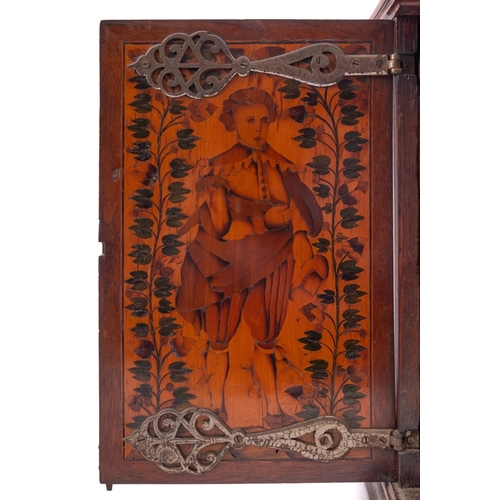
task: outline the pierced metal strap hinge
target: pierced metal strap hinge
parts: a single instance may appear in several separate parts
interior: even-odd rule
[[[134,430],[125,440],[148,460],[154,461],[164,472],[201,474],[214,468],[230,449],[237,450],[247,446],[254,446],[279,450],[309,459],[322,462],[328,462],[342,458],[348,451],[358,448],[367,448],[392,449],[399,451],[419,446],[418,433],[413,432],[402,434],[396,430],[386,429],[351,429],[345,420],[332,416],[325,416],[299,422],[282,428],[249,433],[242,429],[231,429],[214,413],[206,409],[191,407],[181,411],[173,408],[166,409],[144,420],[139,429]]]
[[[138,75],[145,77],[151,86],[172,97],[179,97],[185,95],[195,98],[209,97],[218,94],[235,75],[245,76],[252,72],[276,75],[320,87],[330,86],[339,82],[346,76],[370,75],[375,76],[414,72],[415,63],[413,55],[390,54],[354,55],[346,54],[339,46],[329,43],[321,43],[309,45],[290,52],[259,60],[252,60],[244,55],[235,57],[226,43],[219,37],[203,30],[192,34],[176,33],[169,36],[160,44],[150,47],[147,52],[130,65]]]

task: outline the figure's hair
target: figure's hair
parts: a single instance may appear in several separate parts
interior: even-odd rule
[[[268,110],[269,118],[271,123],[275,121],[278,113],[276,105],[270,94],[263,90],[251,86],[250,88],[238,90],[229,96],[229,98],[224,101],[222,111],[219,117],[219,119],[224,125],[227,131],[231,132],[236,130],[234,118],[234,111],[237,106],[247,104],[264,104]]]

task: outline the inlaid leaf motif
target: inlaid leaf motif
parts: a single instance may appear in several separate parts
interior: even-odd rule
[[[361,172],[367,168],[359,164],[360,160],[356,158],[346,158],[343,162],[344,169],[343,170],[343,174],[346,178],[353,179],[358,178],[361,174]]]
[[[342,413],[342,416],[347,422],[351,428],[359,428],[361,427],[360,422],[365,421],[365,417],[359,415],[360,412],[355,410],[347,410]]]
[[[137,338],[143,338],[148,336],[149,332],[149,328],[148,324],[140,322],[141,323],[138,323],[130,330],[134,332],[134,333]]]
[[[146,421],[147,416],[143,415],[139,415],[141,416],[134,416],[133,418],[133,422],[129,423],[126,424],[127,427],[133,429],[139,429],[144,421],[145,419]]]
[[[362,150],[361,144],[364,144],[368,142],[367,139],[362,138],[361,133],[354,131],[349,131],[344,135],[344,139],[346,142],[345,146],[344,146],[347,151],[352,152],[358,152]]]
[[[196,146],[195,142],[201,138],[199,137],[191,135],[195,132],[191,129],[185,129],[177,132],[177,136],[179,140],[178,143],[179,148],[183,150],[190,150],[195,148]]]
[[[304,102],[312,106],[317,106],[318,104],[318,94],[314,92],[306,92],[306,96],[301,99]]]
[[[172,290],[176,288],[176,286],[172,284],[171,285],[170,277],[168,276],[160,276],[160,277],[154,279],[154,284],[157,289],[164,288],[162,289]]]
[[[151,88],[145,76],[139,76],[139,75],[131,78],[127,81],[134,83],[134,87],[139,90],[145,90]]]
[[[318,379],[322,380],[330,378],[327,369],[329,365],[327,361],[322,359],[312,359],[310,362],[310,366],[304,370],[311,372],[310,376],[314,379]]]
[[[181,222],[189,217],[181,211],[183,210],[179,207],[169,207],[166,212],[166,222],[167,226],[172,227],[180,227],[184,224]]]
[[[148,209],[152,207],[153,203],[151,199],[153,196],[152,190],[148,189],[137,189],[134,195],[130,199],[136,201],[135,205],[139,208],[144,209]]]
[[[313,243],[313,246],[317,248],[319,253],[325,253],[329,251],[331,243],[329,239],[323,238],[318,238],[317,242]]]
[[[135,379],[139,381],[145,382],[150,381],[151,375],[150,371],[152,366],[150,362],[145,360],[139,360],[134,362],[134,367],[128,370],[133,374]]]
[[[180,178],[188,176],[188,171],[194,168],[192,165],[187,164],[185,159],[181,158],[176,158],[170,162],[171,171],[170,175],[175,178]]]
[[[359,399],[366,397],[366,395],[361,392],[358,392],[361,387],[353,384],[345,384],[342,388],[344,395],[342,402],[347,406],[357,403]]]
[[[183,187],[185,183],[177,181],[179,182],[173,182],[168,185],[168,190],[170,194],[168,196],[169,201],[173,203],[180,203],[188,198],[184,195],[191,192],[191,190]]]
[[[303,411],[297,413],[297,416],[304,419],[310,419],[318,417],[320,413],[320,409],[317,405],[313,404],[308,404],[303,406]]]
[[[134,391],[140,394],[146,398],[151,398],[153,394],[152,391],[152,386],[149,384],[141,384],[140,386],[134,389]]]
[[[368,319],[361,308],[351,308],[356,304],[362,303],[367,292],[362,290],[357,282],[366,269],[357,263],[362,259],[368,239],[354,231],[366,217],[358,208],[369,187],[364,175],[366,168],[362,162],[360,153],[369,140],[361,134],[367,129],[360,126],[365,113],[360,108],[357,100],[360,94],[362,80],[356,81],[346,78],[333,89],[326,88],[322,89],[288,81],[279,90],[288,98],[300,98],[302,103],[315,108],[314,119],[293,138],[302,148],[319,150],[306,165],[312,170],[314,187],[313,192],[322,202],[321,210],[324,214],[323,232],[312,245],[317,254],[324,254],[331,262],[334,283],[316,295],[317,300],[312,308],[303,309],[304,316],[315,325],[315,330],[308,330],[298,340],[306,350],[316,353],[317,357],[311,359],[306,371],[310,373],[311,383],[307,386],[294,386],[286,391],[303,405],[303,411],[296,414],[300,418],[312,418],[319,413],[332,414],[343,413],[353,427],[359,427],[364,417],[359,415],[361,408],[359,401],[365,396],[357,383],[365,380],[361,371],[352,362],[361,357],[366,349],[361,340],[368,335],[362,325]],[[291,117],[295,114],[301,121],[305,109],[293,105],[285,114]],[[348,334],[350,338],[346,341],[340,337]],[[319,310],[313,315],[314,307]]]
[[[125,283],[132,285],[132,289],[135,290],[143,290],[147,288],[146,280],[148,276],[146,272],[142,271],[132,271],[131,273],[130,271],[131,278],[125,280]]]
[[[143,317],[147,316],[148,300],[144,297],[133,297],[130,299],[132,303],[124,307],[132,311],[132,316],[137,317]]]
[[[147,239],[152,237],[153,233],[151,229],[154,225],[154,223],[151,219],[147,218],[139,218],[134,220],[135,224],[129,227],[130,230],[133,231],[136,236],[140,238]]]
[[[357,359],[361,357],[360,353],[367,349],[362,345],[361,345],[359,340],[355,339],[351,339],[344,342],[344,347],[346,351],[345,357],[350,360]]]
[[[135,138],[142,138],[140,139],[147,138],[150,134],[149,128],[151,123],[149,119],[143,118],[132,119],[133,125],[126,127],[133,132],[132,136]]]
[[[148,93],[140,93],[135,96],[135,101],[129,103],[129,106],[132,106],[137,113],[149,113],[153,109],[150,103],[152,96]]]
[[[195,397],[187,387],[176,387],[178,383],[187,384],[192,369],[171,361],[180,354],[172,342],[183,344],[182,327],[173,315],[175,307],[171,298],[177,287],[170,282],[170,274],[174,271],[169,262],[180,253],[179,248],[184,244],[176,234],[168,234],[167,228],[180,228],[187,217],[181,206],[172,207],[171,203],[182,204],[191,191],[179,179],[187,178],[194,168],[185,157],[178,157],[179,151],[188,152],[195,148],[199,139],[189,125],[188,115],[195,109],[189,110],[185,100],[173,99],[152,90],[144,77],[135,77],[129,80],[140,92],[134,94],[127,106],[142,117],[133,114],[126,125],[129,133],[135,140],[126,152],[134,158],[132,166],[134,182],[139,182],[145,187],[134,190],[130,199],[133,204],[133,223],[128,225],[129,231],[137,238],[148,242],[133,244],[127,254],[133,263],[141,268],[133,270],[125,281],[127,302],[124,306],[130,316],[142,318],[129,329],[135,340],[132,349],[137,359],[128,370],[139,383],[125,399],[130,411],[151,414],[159,411],[163,404],[184,405]],[[136,428],[146,417],[140,414],[126,425],[130,428]],[[203,108],[205,114],[213,114],[216,108],[209,105]]]
[[[141,188],[136,190],[137,195],[150,199],[154,196],[154,194],[152,190],[150,189]]]
[[[174,310],[175,309],[172,304],[172,302],[166,299],[163,298],[159,300],[158,305],[158,311],[163,314],[167,314]]]
[[[174,398],[173,405],[177,407],[189,402],[191,400],[197,398],[194,395],[189,393],[189,389],[186,387],[181,387],[174,389],[172,395],[173,393]]]
[[[134,250],[128,256],[134,257],[133,262],[137,264],[144,265],[148,264],[152,261],[151,250],[151,246],[144,244],[131,245]]]
[[[310,351],[319,351],[321,348],[320,340],[322,339],[322,333],[314,330],[310,330],[303,333],[307,336],[298,339],[298,341],[304,344],[303,349]]]
[[[292,139],[300,143],[300,147],[305,148],[311,148],[315,147],[317,143],[315,138],[316,134],[316,130],[312,128],[303,128],[299,130],[301,135],[295,137]]]
[[[330,195],[330,188],[328,185],[324,184],[320,184],[319,186],[315,186],[313,189],[318,197],[324,199],[329,197]]]
[[[166,255],[171,256],[176,255],[180,253],[179,247],[185,245],[185,243],[179,240],[179,236],[174,234],[168,234],[162,238],[163,245],[162,252]]]
[[[187,110],[187,108],[183,105],[183,101],[181,100],[176,99],[171,101],[170,106],[169,112],[174,115],[178,115]]]
[[[147,161],[151,159],[152,155],[151,151],[150,151],[152,144],[150,141],[134,141],[134,147],[129,149],[128,152],[134,155],[136,160],[141,161]]]
[[[326,288],[322,294],[318,294],[317,296],[321,301],[322,303],[327,304],[331,304],[335,303],[335,291]]]
[[[341,119],[341,123],[345,125],[354,125],[360,122],[359,121],[358,118],[364,116],[364,113],[357,111],[358,107],[355,105],[348,105],[341,108],[341,112],[343,116]]]
[[[175,335],[175,330],[181,328],[180,324],[175,323],[175,318],[167,317],[169,318],[160,318],[160,324],[159,335],[166,337],[170,337]],[[172,369],[172,364],[169,368]],[[178,366],[175,363],[174,366]]]
[[[186,375],[192,372],[193,370],[187,367],[185,362],[179,361],[180,362],[175,362],[169,365],[170,378],[172,382],[176,383],[188,381]]]
[[[356,98],[357,96],[358,95],[354,92],[346,90],[340,93],[340,98],[344,100],[351,100]]]
[[[360,311],[356,309],[347,309],[342,313],[344,320],[344,328],[349,329],[355,328],[360,326],[359,322],[367,318],[366,317],[358,314]]]
[[[173,291],[178,287],[170,283],[170,278],[167,276],[161,277],[155,279],[154,283],[155,287],[154,293],[155,297],[159,298],[163,298],[171,296]],[[160,318],[159,322],[161,326],[163,321],[167,321],[168,322],[172,319],[168,318]]]
[[[284,93],[284,98],[287,99],[294,99],[300,97],[301,93],[299,86],[300,86],[300,82],[293,80],[285,80],[285,85],[282,87],[278,89],[278,91]]]
[[[331,160],[329,156],[323,155],[318,155],[313,157],[313,161],[306,164],[308,166],[313,169],[313,174],[324,175],[328,175],[330,172],[329,164],[330,166]]]
[[[346,208],[340,211],[340,215],[342,219],[341,222],[341,226],[345,229],[353,229],[359,226],[357,223],[365,218],[364,216],[358,214],[358,209],[351,207],[350,208]]]
[[[338,88],[343,91],[348,89],[353,90],[360,90],[361,88],[360,86],[354,83],[354,81],[348,78],[346,78],[341,80],[338,84]]]
[[[365,270],[357,265],[356,261],[352,260],[348,260],[343,262],[339,265],[339,269],[341,274],[340,276],[342,280],[347,281],[353,281],[359,279],[359,274]]]
[[[360,286],[356,284],[349,284],[344,287],[344,294],[345,292],[344,301],[348,304],[355,304],[361,301],[361,297],[366,296],[366,292],[359,290]]]
[[[324,203],[326,204],[322,207],[322,211],[323,211],[327,214],[332,214],[333,210],[333,206],[332,203]]]

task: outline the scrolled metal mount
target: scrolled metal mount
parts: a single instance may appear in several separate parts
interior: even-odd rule
[[[181,411],[172,408],[164,410],[146,419],[139,428],[124,440],[148,460],[154,461],[164,472],[201,474],[210,470],[218,464],[230,448],[239,449],[248,445],[275,449],[297,454],[309,459],[324,462],[340,459],[350,450],[356,448],[387,448],[392,446],[392,430],[360,429],[353,432],[344,420],[331,416],[323,416],[291,425],[283,428],[253,433],[247,433],[241,429],[232,430],[214,413],[209,410],[191,407]]]
[[[389,55],[346,55],[339,46],[329,43],[313,44],[279,56],[253,61],[245,56],[235,57],[225,42],[219,37],[203,30],[192,34],[178,33],[170,35],[160,44],[150,47],[147,52],[130,65],[139,75],[145,76],[149,84],[169,96],[178,97],[185,95],[195,98],[200,98],[217,95],[235,75],[245,76],[252,71],[280,76],[316,86],[328,86],[336,84],[346,75],[388,75],[390,66]]]

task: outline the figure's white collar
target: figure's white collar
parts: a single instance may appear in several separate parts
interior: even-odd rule
[[[243,160],[228,164],[215,167],[214,172],[216,175],[222,170],[228,171],[230,169],[237,172],[243,169],[246,170],[253,164],[260,165],[265,165],[269,168],[276,168],[282,171],[289,170],[295,172],[301,172],[305,171],[305,168],[292,163],[281,163],[270,157],[260,150],[253,150],[252,153]]]

